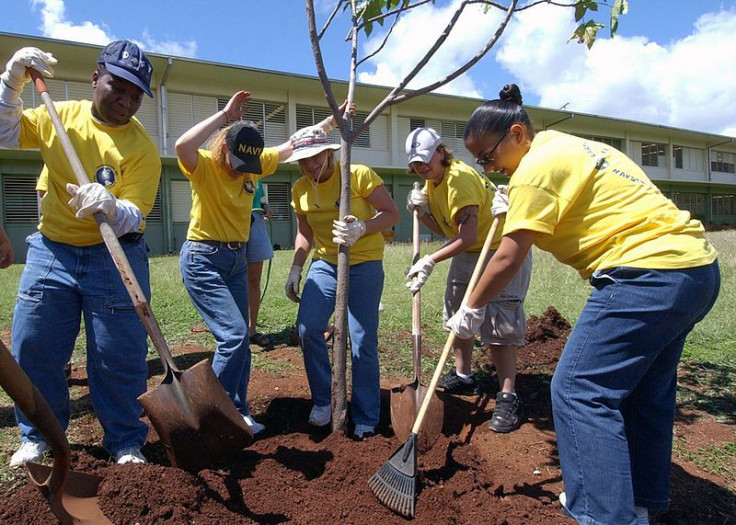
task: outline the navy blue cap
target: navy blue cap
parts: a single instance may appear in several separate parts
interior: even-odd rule
[[[264,141],[255,124],[249,121],[243,121],[232,125],[226,136],[226,144],[228,148],[230,165],[236,171],[242,173],[247,173],[260,174],[262,170],[260,156],[264,148]]]
[[[149,60],[143,51],[133,42],[126,40],[120,40],[108,44],[102,51],[97,62],[99,64],[104,64],[107,70],[113,75],[124,79],[132,83],[137,86],[146,93],[149,97],[154,98],[150,86],[150,82],[153,69]]]

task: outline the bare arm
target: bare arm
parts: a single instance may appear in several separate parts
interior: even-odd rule
[[[499,247],[491,258],[476,287],[468,299],[467,306],[471,308],[478,308],[489,303],[491,299],[503,290],[516,274],[524,261],[532,245],[537,234],[528,230],[521,230],[504,236]]]
[[[420,210],[419,217],[419,221],[423,224],[431,231],[435,234],[441,236],[445,236],[438,224],[435,218],[429,213],[422,213]]]
[[[0,226],[0,270],[9,267],[14,261],[14,252],[12,246],[8,237],[4,229]]]
[[[245,104],[250,100],[251,92],[243,91],[237,91],[230,99],[223,110],[217,112],[208,118],[192,127],[177,140],[175,145],[178,158],[183,166],[191,173],[196,169],[198,161],[198,149],[213,132],[230,121],[241,118],[245,111]]]
[[[294,243],[294,255],[292,265],[295,266],[303,267],[311,251],[313,240],[313,230],[307,221],[306,216],[297,213],[297,231]]]
[[[371,219],[365,221],[366,230],[366,234],[383,231],[393,226],[399,222],[400,217],[398,209],[395,203],[386,189],[385,186],[381,185],[373,190],[373,192],[368,196],[367,200],[377,212]]]
[[[460,209],[456,215],[455,220],[458,225],[458,234],[442,246],[438,251],[434,252],[431,256],[435,263],[452,257],[466,250],[476,242],[478,237],[478,206],[472,205]]]

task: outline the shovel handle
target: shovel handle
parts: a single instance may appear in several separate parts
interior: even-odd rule
[[[24,371],[16,361],[4,344],[0,340],[0,385],[13,400],[17,406],[43,436],[52,449],[54,457],[54,466],[47,483],[51,495],[55,496],[61,493],[69,471],[71,451],[65,434],[54,414],[45,400]]]
[[[134,305],[139,317],[159,354],[162,361],[165,375],[178,371],[175,366],[171,353],[161,331],[160,327],[152,310],[112,227],[103,213],[97,212],[94,217],[99,226],[101,235]],[[36,88],[42,99],[79,185],[86,184],[90,182],[52,101],[45,81],[40,73],[32,68],[26,68]]]
[[[413,383],[419,384],[421,372],[421,290],[419,290],[412,295],[412,335],[413,369],[414,374]],[[412,261],[414,265],[419,259],[420,255],[420,230],[419,209],[415,206],[412,213],[413,221],[412,223],[413,257]],[[418,190],[421,185],[415,181],[413,187]]]
[[[424,398],[411,432],[414,434],[418,434],[432,397],[430,394],[433,393],[439,381],[443,369],[453,345],[456,337],[451,330],[443,350],[432,378],[427,389],[427,394]],[[492,225],[487,235],[483,246],[472,275],[469,282],[462,303],[466,303],[482,273],[485,260],[488,254],[500,220],[496,217],[493,221]]]

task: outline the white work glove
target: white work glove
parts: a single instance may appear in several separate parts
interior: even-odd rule
[[[89,183],[85,184],[80,187],[75,184],[68,183],[66,189],[73,196],[68,202],[69,205],[77,208],[76,217],[81,219],[97,212],[103,212],[110,222],[115,222],[117,215],[116,199],[105,187],[98,183]]]
[[[333,219],[333,228],[332,232],[334,236],[333,241],[337,244],[348,246],[352,245],[361,237],[365,234],[366,230],[365,222],[357,219],[354,215],[346,215],[342,221]]]
[[[468,307],[464,302],[459,309],[446,323],[446,328],[450,329],[459,339],[471,339],[480,332],[480,329],[485,317],[486,306],[474,309]]]
[[[508,211],[509,204],[508,191],[508,186],[502,185],[498,186],[497,190],[493,199],[491,208],[492,214],[495,217],[506,214]]]
[[[292,265],[285,286],[285,294],[290,300],[296,303],[300,303],[299,292],[299,288],[301,277],[302,267],[297,265]]]
[[[412,188],[407,195],[407,210],[411,213],[413,213],[414,208],[419,207],[419,208],[427,206],[428,202],[428,198],[424,188]]]
[[[425,284],[432,272],[436,262],[428,255],[420,259],[413,265],[409,269],[406,276],[411,279],[415,279],[405,284],[414,295]]]
[[[54,73],[53,66],[58,62],[51,54],[34,47],[24,47],[16,52],[7,64],[5,72],[0,77],[5,84],[10,88],[18,92],[22,91],[24,85],[31,80],[26,70],[29,67],[35,69],[47,77],[53,77]]]

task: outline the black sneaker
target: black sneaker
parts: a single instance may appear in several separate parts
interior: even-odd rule
[[[524,408],[522,400],[516,395],[511,393],[499,392],[496,397],[496,404],[489,425],[490,429],[499,433],[509,433],[519,428],[524,420]]]
[[[445,393],[459,395],[473,395],[478,393],[478,385],[474,376],[471,376],[470,379],[464,379],[457,375],[456,368],[452,368],[452,370],[441,378],[440,379],[437,384],[437,390]]]

